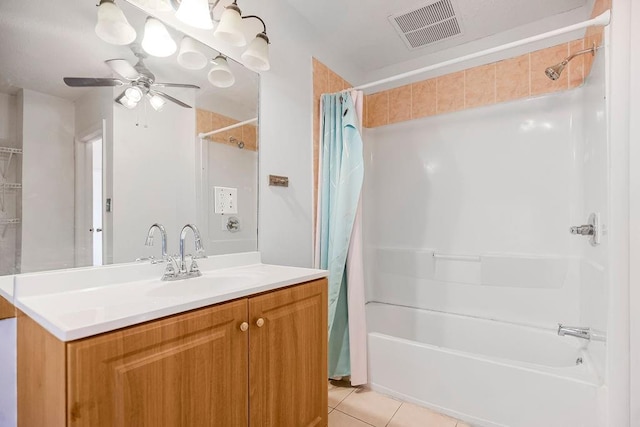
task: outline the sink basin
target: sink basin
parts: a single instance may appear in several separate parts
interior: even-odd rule
[[[212,275],[205,273],[203,276],[195,278],[164,282],[159,286],[147,292],[147,296],[158,297],[170,297],[192,295],[197,295],[205,293],[210,293],[212,288],[221,291],[227,291],[246,286],[251,286],[258,282],[259,276],[247,274],[227,275]]]

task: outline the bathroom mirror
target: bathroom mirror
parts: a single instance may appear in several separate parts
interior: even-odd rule
[[[229,58],[228,67],[235,81],[230,87],[216,87],[208,80],[209,71],[216,65],[210,61],[220,53],[194,40],[183,42],[183,34],[167,25],[167,32],[176,45],[175,52],[166,57],[151,56],[142,48],[148,14],[122,0],[116,2],[137,34],[131,45],[113,45],[99,38],[95,30],[98,12],[95,1],[50,0],[45,2],[6,0],[0,3],[0,231],[0,275],[136,261],[137,258],[160,257],[160,236],[156,233],[154,247],[144,245],[149,227],[156,222],[164,225],[168,233],[168,253],[177,253],[179,232],[187,222],[198,225],[207,255],[257,250],[257,119],[259,76]],[[139,93],[125,76],[133,71],[148,77],[153,74],[153,82],[195,85],[200,89],[152,85],[150,93]],[[63,82],[64,77],[116,78],[125,84],[113,87],[70,87]],[[221,197],[232,197],[221,214],[216,206],[216,190]],[[222,77],[212,78],[220,85],[230,84],[230,75],[224,71]],[[201,140],[198,134],[229,128]],[[203,67],[197,70],[184,68],[184,64]],[[91,81],[69,80],[77,86]],[[107,64],[112,58],[125,60]],[[192,57],[178,53],[191,52]]]

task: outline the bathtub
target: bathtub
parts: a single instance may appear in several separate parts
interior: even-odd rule
[[[372,389],[424,406],[466,421],[475,426],[503,427],[595,427],[603,425],[600,420],[603,415],[598,403],[604,401],[601,394],[605,392],[602,382],[592,365],[586,341],[570,337],[558,337],[554,331],[483,319],[387,304],[369,302],[366,307],[368,335],[369,365],[369,381]]]

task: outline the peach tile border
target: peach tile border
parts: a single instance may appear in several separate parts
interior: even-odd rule
[[[569,55],[590,46],[594,43],[599,46],[602,42],[602,33],[597,31],[584,38],[554,46],[509,59],[472,68],[388,90],[370,94],[365,97],[365,127],[371,128],[428,116],[452,112],[575,88],[582,85],[590,70],[592,56],[588,54],[573,58],[558,80],[552,81],[545,74],[545,68],[560,62]]]
[[[227,131],[213,135],[210,137],[213,142],[236,146],[235,142],[230,142],[230,138],[234,138],[245,143],[244,149],[254,151],[258,151],[257,130],[257,126],[249,124]],[[204,133],[240,122],[239,121],[216,113],[201,109],[196,109],[196,133]]]

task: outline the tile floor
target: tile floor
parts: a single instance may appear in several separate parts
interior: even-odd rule
[[[338,383],[330,382],[328,395],[329,427],[466,427],[470,427],[469,424],[435,412],[428,409],[394,399],[364,388],[354,388]]]

